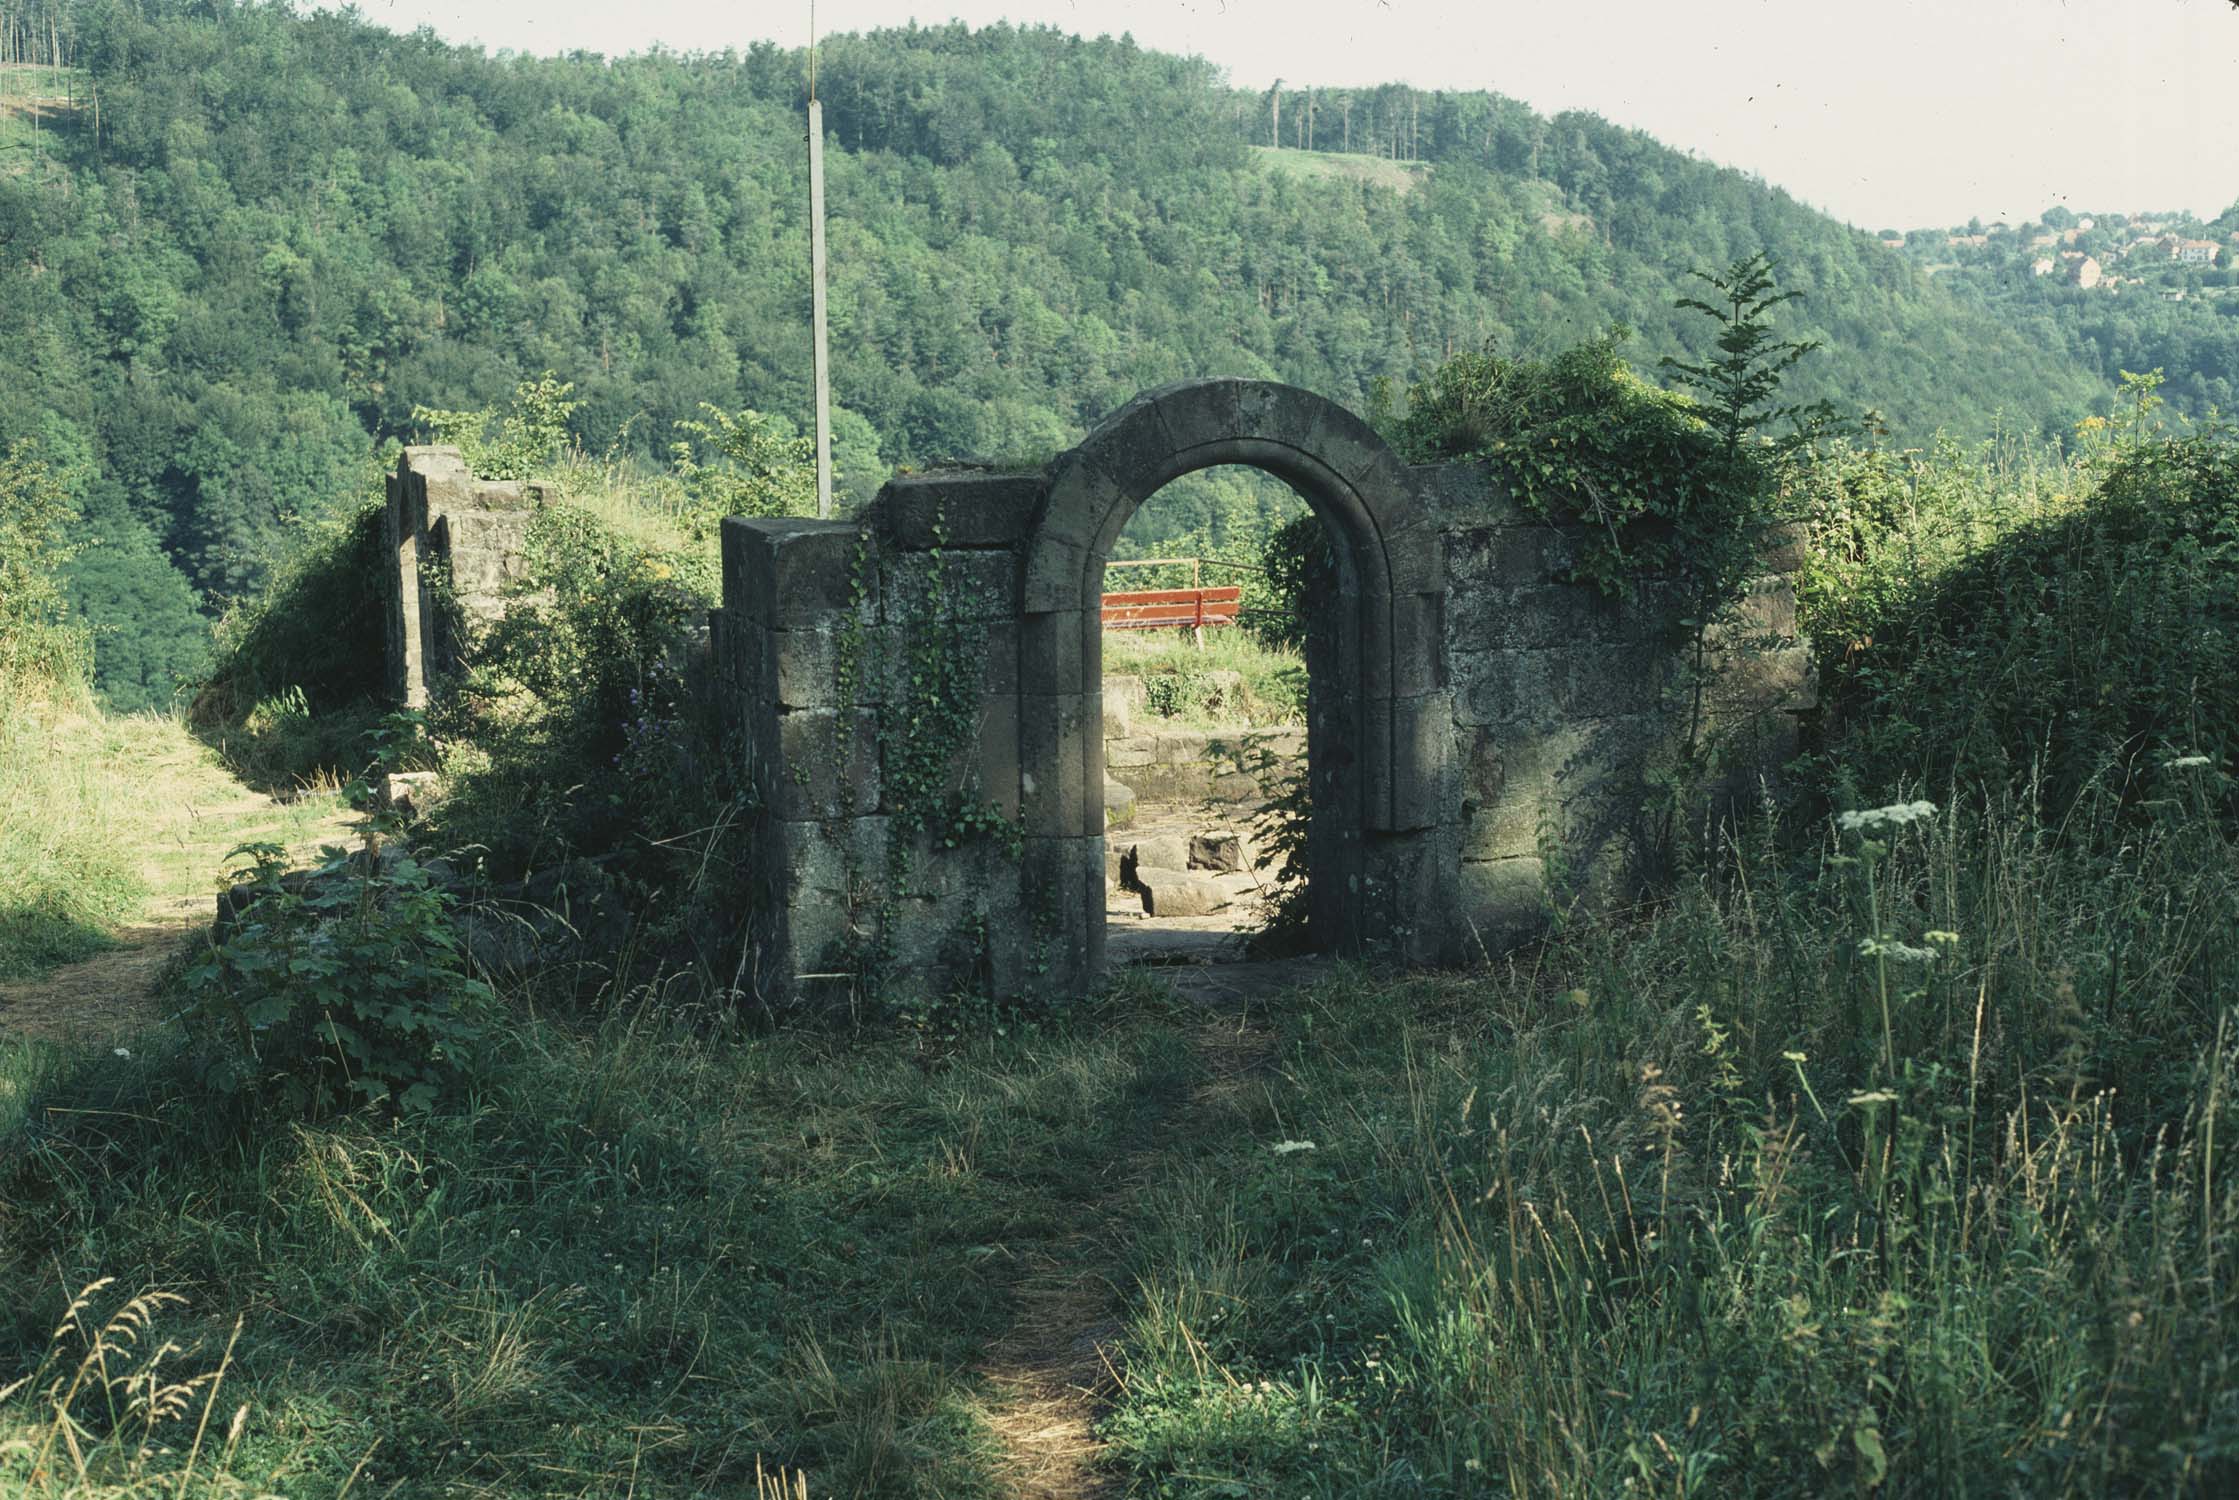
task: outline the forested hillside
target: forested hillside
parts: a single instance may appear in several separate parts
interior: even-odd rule
[[[0,140],[0,359],[0,442],[31,435],[86,518],[74,602],[99,633],[100,680],[114,705],[161,701],[196,667],[208,613],[256,583],[288,526],[366,492],[376,443],[413,434],[415,407],[487,407],[546,369],[576,385],[575,433],[586,448],[658,465],[702,402],[803,421],[807,410],[804,58],[766,46],[725,56],[494,58],[343,15],[206,0],[31,0],[68,61],[67,105],[45,111],[37,138]],[[1277,97],[1231,91],[1212,65],[1047,31],[952,26],[836,38],[824,50],[839,459],[858,498],[894,464],[1048,453],[1144,386],[1223,372],[1283,378],[1361,405],[1380,376],[1404,382],[1461,347],[1544,352],[1623,321],[1642,369],[1703,336],[1670,307],[1689,270],[1766,248],[1806,300],[1784,310],[1784,332],[1827,341],[1790,391],[1882,411],[1900,434],[2060,429],[2106,395],[2095,374],[1939,289],[1902,259],[1769,187],[1580,113],[1545,119],[1496,96],[1380,90]],[[1251,504],[1247,490],[1206,487],[1207,503]],[[1259,518],[1200,515],[1208,534]]]
[[[2193,419],[2239,406],[2239,200],[2214,219],[2204,220],[2189,212],[2080,214],[2056,205],[2038,221],[1884,233],[1884,242],[1949,289],[2047,349],[2060,350],[2112,383],[2124,372],[2163,372],[2162,396]]]

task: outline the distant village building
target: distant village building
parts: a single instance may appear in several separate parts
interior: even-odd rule
[[[2050,273],[2055,267],[2055,263],[2050,257],[2038,257],[2031,263],[2031,272],[2033,276],[2041,277]]]
[[[2098,286],[2103,279],[2103,270],[2099,261],[2094,257],[2085,256],[2071,267],[2070,277],[2071,283],[2081,289],[2091,289]]]
[[[2182,264],[2213,265],[2221,251],[2221,246],[2211,240],[2173,239],[2171,245],[2171,258]]]

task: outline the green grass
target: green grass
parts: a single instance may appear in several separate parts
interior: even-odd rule
[[[1021,1282],[1056,1256],[1113,1294],[1061,1336],[1103,1335],[1122,1380],[1102,1418],[1106,1467],[1140,1494],[1178,1495],[1690,1494],[2219,1493],[2239,1471],[2239,1189],[2226,1165],[2239,1034],[2239,852],[2180,784],[2171,811],[2118,862],[2051,855],[2012,809],[1912,825],[1877,860],[1870,903],[1854,838],[1831,838],[1804,870],[1769,844],[1735,850],[1656,913],[1573,930],[1544,950],[1475,974],[1382,981],[1351,971],[1219,1025],[1190,1024],[1144,985],[1083,1011],[1059,1034],[935,1051],[881,1036],[751,1035],[645,991],[572,1025],[521,1012],[507,1053],[466,1108],[440,1115],[246,1128],[214,1108],[160,1037],[133,1043],[131,1059],[0,1049],[0,1370],[35,1369],[74,1292],[106,1275],[86,1321],[157,1289],[185,1296],[108,1376],[120,1379],[166,1339],[174,1379],[212,1375],[143,1459],[98,1398],[77,1400],[90,1494],[120,1493],[133,1472],[175,1483],[205,1403],[216,1435],[246,1402],[238,1443],[200,1458],[200,1485],[381,1493],[692,1494],[745,1489],[756,1464],[807,1473],[813,1495],[1004,1494],[999,1392],[981,1371],[1022,1310]],[[45,1376],[0,1408],[0,1455],[54,1427]],[[1895,975],[1887,1036],[1870,932],[1939,951]],[[85,1338],[67,1333],[49,1371],[73,1369]]]
[[[107,933],[140,899],[145,890],[130,852],[121,844],[115,768],[99,759],[96,745],[110,733],[82,689],[43,691],[29,679],[0,682],[8,700],[0,710],[0,979],[18,978],[95,953],[108,944]]]
[[[1306,679],[1304,660],[1297,654],[1265,645],[1247,630],[1232,627],[1206,630],[1202,650],[1195,645],[1189,632],[1177,630],[1105,631],[1103,638],[1103,672],[1107,675],[1133,674],[1145,679],[1145,707],[1157,718],[1192,727],[1209,728],[1303,726]],[[1226,690],[1209,680],[1208,673],[1238,673],[1241,692]]]
[[[315,792],[283,806],[256,796],[232,778],[216,753],[198,742],[179,719],[161,714],[114,716],[99,712],[82,688],[40,689],[20,679],[0,710],[0,979],[23,979],[104,950],[116,928],[141,923],[177,923],[183,915],[206,916],[226,849],[250,839],[270,839],[301,851],[340,834],[343,810],[331,792]]]
[[[175,1057],[151,1037],[129,1061],[0,1048],[0,1308],[0,1370],[34,1364],[78,1288],[117,1274],[92,1300],[95,1319],[148,1289],[185,1293],[132,1356],[144,1363],[156,1338],[179,1341],[175,1378],[212,1374],[236,1327],[217,1422],[246,1401],[252,1414],[222,1470],[239,1483],[335,1494],[355,1469],[368,1491],[676,1495],[748,1491],[757,1464],[809,1470],[818,1493],[964,1496],[1001,1493],[978,1360],[1010,1321],[1016,1268],[1091,1212],[1106,1168],[1180,1094],[1193,1062],[1170,1028],[1145,1021],[1061,1042],[922,1056],[906,1044],[740,1036],[639,993],[578,1030],[523,1017],[516,1045],[470,1110],[396,1124],[363,1117],[239,1134],[212,1114]],[[95,1485],[122,1484],[136,1468],[177,1476],[203,1400],[160,1429],[167,1458],[139,1460],[97,1394],[81,1402]],[[8,1452],[56,1423],[45,1376],[0,1409],[0,1490],[26,1482]],[[84,1341],[69,1336],[53,1368],[73,1368]]]
[[[2013,481],[1943,454],[1837,471],[1814,501],[1821,555],[1804,603],[1842,719],[1808,783],[1858,801],[1943,805],[1846,830],[1823,809],[1769,810],[1703,849],[1652,907],[1564,923],[1544,946],[1459,974],[1383,978],[1348,969],[1235,1014],[1202,1015],[1140,977],[1034,1035],[939,1046],[881,1031],[774,1031],[698,1010],[683,979],[555,1017],[516,995],[505,1042],[462,1104],[433,1114],[290,1121],[220,1101],[173,1038],[76,1051],[0,1042],[0,1494],[743,1494],[780,1470],[816,1497],[1016,1493],[1006,1447],[1021,1425],[999,1365],[1016,1350],[1102,1344],[1116,1378],[1096,1414],[1101,1477],[1138,1496],[2224,1495],[2239,1488],[2239,1108],[2239,849],[2229,748],[2124,755],[2135,706],[2227,702],[2229,450],[2217,438]],[[2063,608],[2104,564],[2113,540],[2139,594],[2112,617]],[[2048,819],[2043,767],[2075,783]],[[105,844],[148,815],[113,803]]]
[[[2011,811],[1911,831],[1878,867],[1879,919],[1867,916],[1858,868],[1827,855],[1799,882],[1770,851],[1741,855],[1648,921],[1579,932],[1510,972],[1482,978],[1325,989],[1279,1009],[1283,1064],[1206,1162],[1151,1203],[1137,1234],[1124,1393],[1104,1430],[1136,1493],[1167,1495],[1787,1494],[2216,1494],[2239,1479],[2239,1188],[2215,1160],[2236,1121],[2229,1089],[2239,1050],[2239,889],[2229,839],[2205,818],[2174,818],[2117,865],[2049,859]],[[1856,941],[1876,929],[1933,948],[1928,929],[1959,933],[1937,962],[1894,981],[1895,1069],[1883,1062],[1879,975]]]

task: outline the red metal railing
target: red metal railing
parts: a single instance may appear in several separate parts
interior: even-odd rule
[[[1101,618],[1104,629],[1202,628],[1236,624],[1241,602],[1241,589],[1235,586],[1110,593],[1102,594]]]

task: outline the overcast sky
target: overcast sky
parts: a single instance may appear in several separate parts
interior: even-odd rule
[[[1405,82],[1428,88],[1498,90],[1547,112],[1582,107],[1723,164],[1744,168],[1863,228],[2030,218],[2055,202],[2081,210],[2189,209],[2211,217],[2239,199],[2239,11],[2230,0],[1536,0],[850,0],[819,0],[816,23],[824,33],[944,20],[1042,22],[1090,35],[1128,31],[1145,46],[1209,57],[1242,86]],[[767,39],[798,47],[808,38],[808,0],[743,5],[671,0],[361,0],[368,18],[403,31],[427,24],[448,39],[542,54],[582,48],[615,55],[662,43],[679,50],[712,50]]]

